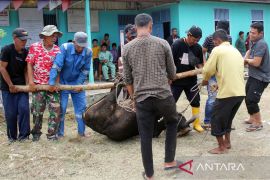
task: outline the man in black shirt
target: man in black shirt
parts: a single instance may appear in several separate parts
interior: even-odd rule
[[[177,69],[177,73],[193,70],[197,67],[198,68],[202,68],[203,64],[203,60],[202,47],[198,43],[198,42],[202,36],[202,30],[196,26],[192,26],[189,30],[186,38],[179,39],[173,43],[172,48],[173,56],[175,65]],[[191,89],[196,86],[197,82],[197,76],[193,76],[177,80],[172,83],[171,87],[174,98],[176,102],[177,102],[183,90],[191,104],[192,108],[192,114],[198,116],[200,107],[200,98],[198,90],[194,91]],[[204,130],[201,126],[199,117],[193,122],[193,127],[196,131],[201,132]]]
[[[167,40],[170,45],[171,46],[174,42],[180,38],[178,35],[177,29],[176,28],[172,28],[172,33],[167,39]]]
[[[18,139],[21,141],[27,139],[30,133],[30,127],[29,104],[29,98],[28,93],[17,92],[15,85],[26,85],[26,68],[27,64],[25,60],[28,52],[25,48],[26,43],[28,38],[28,34],[25,29],[20,28],[16,28],[12,34],[14,43],[6,46],[2,48],[1,53],[0,63],[1,81],[1,85],[3,104],[5,111],[5,115],[7,126],[7,134],[9,141],[13,142]],[[19,136],[17,136],[17,123],[19,127]]]

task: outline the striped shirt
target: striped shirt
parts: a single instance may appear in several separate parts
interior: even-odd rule
[[[164,99],[171,95],[172,95],[170,87],[168,83],[168,79],[173,79],[176,74],[176,68],[174,64],[171,48],[167,41],[150,35],[148,36],[144,36],[133,40],[124,46],[123,51],[124,82],[129,85],[133,85],[134,89],[134,97],[137,102],[141,102],[149,97],[155,97],[159,99]]]
[[[207,37],[206,38],[202,46],[207,49],[207,53],[211,54],[212,51],[215,46],[214,47],[213,37],[214,36],[210,35]],[[230,35],[228,35],[228,40],[230,43],[231,45],[232,43],[232,39]]]

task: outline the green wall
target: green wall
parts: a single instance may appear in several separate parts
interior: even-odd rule
[[[92,32],[92,39],[96,38],[100,41],[105,33],[109,33],[110,35],[111,42],[119,43],[119,36],[118,15],[125,15],[136,14],[144,12],[151,14],[152,12],[164,9],[170,9],[171,23],[171,27],[175,27],[179,29],[180,36],[184,37],[186,32],[192,25],[196,25],[202,28],[203,32],[203,36],[200,42],[202,44],[205,37],[214,32],[214,8],[224,8],[229,9],[230,29],[231,35],[233,39],[233,43],[235,42],[238,36],[238,32],[241,31],[248,32],[251,21],[251,10],[264,10],[265,39],[270,44],[270,5],[263,4],[247,3],[213,2],[198,0],[181,0],[180,3],[173,4],[155,7],[139,11],[99,11],[99,24],[100,32]],[[70,39],[73,39],[73,33],[67,33],[67,15],[60,10],[57,10],[58,26],[60,30],[64,33],[62,38],[59,39],[60,44],[66,42]],[[2,46],[12,42],[11,33],[14,28],[18,27],[19,23],[17,11],[11,10],[10,13],[10,27],[0,27],[7,31],[7,36],[3,38],[0,42]]]
[[[13,41],[12,38],[12,34],[13,30],[19,26],[18,13],[18,11],[15,11],[11,10],[9,14],[9,20],[10,26],[5,27],[1,27],[0,25],[0,28],[5,30],[7,34],[6,35],[0,42],[0,47],[2,47],[7,44],[9,44]]]
[[[239,31],[248,32],[251,22],[251,10],[264,10],[264,24],[265,38],[269,45],[270,43],[270,23],[269,25],[270,19],[270,5],[263,4],[247,3],[240,3],[218,2],[214,2],[195,0],[182,0],[179,7],[179,16],[180,22],[179,20],[180,33],[183,34],[193,25],[196,25],[202,28],[203,36],[200,43],[203,43],[205,37],[210,34],[214,33],[214,8],[220,8],[229,9],[230,29],[230,33],[233,39],[233,44],[237,39]]]

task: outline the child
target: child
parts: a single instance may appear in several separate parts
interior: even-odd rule
[[[107,51],[107,44],[105,43],[103,43],[101,47],[101,52],[99,54],[99,60],[102,65],[102,69],[103,75],[106,81],[109,81],[109,75],[108,71],[110,68],[112,79],[113,82],[115,78],[115,65],[113,63],[113,57],[111,53],[109,52],[111,51]]]
[[[116,43],[113,43],[112,46],[112,50],[110,51],[113,56],[113,63],[116,67],[117,69],[118,59],[118,52]]]
[[[98,41],[97,39],[93,39],[92,41],[93,47],[92,46],[93,58],[93,71],[95,79],[100,76],[99,67],[99,58],[100,46],[98,45]]]

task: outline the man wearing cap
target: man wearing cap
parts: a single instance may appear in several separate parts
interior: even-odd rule
[[[193,70],[196,68],[194,67],[201,68],[203,65],[203,60],[202,47],[198,43],[202,35],[202,30],[196,26],[192,26],[187,33],[187,37],[179,39],[173,43],[172,48],[173,55],[175,64],[177,69],[177,73]],[[184,91],[192,107],[192,113],[195,117],[199,115],[200,105],[200,98],[198,90],[193,90],[193,87],[196,87],[197,81],[197,76],[192,76],[186,78],[177,80],[173,82],[171,86],[172,92],[176,102],[177,102],[183,90]],[[196,131],[201,132],[204,130],[201,126],[199,117],[193,122],[193,127]]]
[[[26,43],[29,38],[27,33],[25,29],[21,28],[17,28],[12,32],[13,39],[13,43],[2,48],[1,53],[0,63],[1,81],[1,85],[3,104],[5,111],[5,116],[7,127],[7,135],[10,142],[12,142],[18,139],[20,141],[27,139],[30,134],[29,99],[28,93],[18,92],[17,91],[14,85],[26,85],[27,77],[27,64],[25,60],[28,52],[25,48]],[[16,126],[19,125],[19,135],[17,135],[18,131]]]
[[[34,126],[31,132],[33,136],[33,141],[38,141],[42,133],[41,131],[42,125],[43,114],[45,110],[47,103],[48,105],[49,114],[48,123],[48,132],[47,136],[48,140],[56,140],[57,136],[56,135],[60,119],[60,96],[58,92],[40,91],[36,91],[35,86],[37,84],[44,85],[48,84],[50,71],[57,53],[61,52],[59,48],[55,43],[58,38],[62,36],[62,32],[59,31],[56,26],[52,25],[47,25],[39,35],[42,40],[41,42],[36,42],[30,46],[29,53],[26,59],[28,63],[28,67],[29,85],[32,92],[32,110]]]
[[[78,32],[74,34],[74,39],[72,43],[67,43],[63,44],[60,48],[60,53],[57,55],[50,73],[50,78],[49,83],[50,87],[50,91],[54,92],[57,77],[60,73],[60,84],[67,85],[81,85],[85,83],[86,78],[89,73],[92,55],[92,50],[88,46],[88,38],[86,33],[82,32]],[[78,124],[78,133],[79,137],[85,136],[85,125],[83,120],[82,115],[86,107],[86,95],[82,88],[78,88],[73,91],[61,91],[61,117],[59,129],[58,134],[59,138],[64,136],[64,123],[66,110],[68,103],[68,98],[70,93],[72,99],[75,113],[75,117]]]

